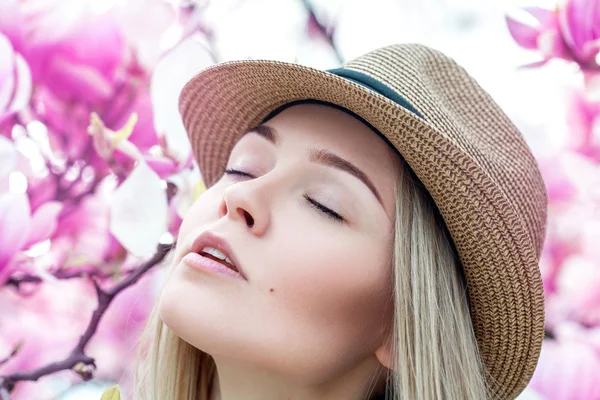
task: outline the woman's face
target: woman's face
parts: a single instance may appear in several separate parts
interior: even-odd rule
[[[374,354],[381,346],[392,319],[391,269],[394,217],[393,163],[398,162],[386,143],[361,122],[340,110],[318,104],[299,104],[286,109],[265,124],[268,128],[246,134],[233,148],[223,177],[199,198],[186,215],[180,230],[172,269],[160,300],[160,314],[163,321],[181,338],[215,358],[233,359],[305,382],[323,382],[341,375]],[[245,274],[246,280],[195,268],[186,261],[196,239],[207,232],[224,240],[230,248],[228,254]]]

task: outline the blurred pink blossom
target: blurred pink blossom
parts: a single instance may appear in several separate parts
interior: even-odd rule
[[[563,308],[563,312],[567,313],[569,319],[577,321],[587,326],[593,326],[600,325],[600,266],[597,260],[585,257],[584,255],[577,254],[571,256],[565,261],[557,278],[557,294],[564,304]]]
[[[114,21],[108,15],[92,13],[83,6],[83,1],[78,5],[72,1],[66,2],[32,0],[28,2],[13,2],[13,16],[27,22],[16,27],[11,26],[13,41],[17,49],[29,63],[34,81],[42,83],[52,90],[57,97],[66,100],[77,100],[92,103],[108,99],[112,93],[112,88],[118,77],[119,69],[124,60],[126,47]],[[12,21],[5,21],[9,25]]]
[[[125,176],[131,171],[136,160],[143,158],[143,155],[136,145],[128,140],[131,135],[137,121],[137,114],[132,114],[129,119],[121,129],[114,131],[106,127],[100,118],[97,113],[92,113],[88,133],[93,137],[93,144],[97,154],[120,176]],[[118,151],[122,159],[117,159],[114,154]]]
[[[59,261],[53,263],[58,267],[69,268],[74,266],[93,265],[101,269],[106,261],[116,261],[120,253],[120,247],[116,243],[109,231],[109,210],[107,202],[104,196],[103,190],[98,190],[98,193],[86,197],[59,221],[53,240],[52,258]]]
[[[48,281],[38,286],[31,296],[22,297],[16,291],[6,290],[0,297],[0,357],[5,357],[18,343],[22,343],[22,347],[15,357],[11,358],[0,370],[2,374],[30,370],[60,359],[70,352],[87,324],[86,316],[90,315],[96,306],[93,286],[83,279],[73,279],[56,283]],[[48,376],[37,382],[18,384],[11,395],[11,399],[25,399],[56,398],[56,381],[67,379],[74,383],[81,380],[69,370],[65,372]]]
[[[15,51],[8,37],[0,32],[0,134],[4,133],[6,136],[9,132],[9,129],[2,129],[3,122],[11,114],[24,108],[28,103],[31,95],[32,85],[29,67],[21,55]]]
[[[596,278],[600,273],[598,239],[600,232],[600,167],[591,159],[579,153],[566,151],[553,158],[551,167],[545,162],[541,162],[549,195],[549,217],[546,241],[540,264],[546,297],[547,324],[549,329],[566,319],[575,320],[587,325],[592,324],[600,324],[600,282]]]
[[[508,29],[514,40],[521,46],[527,49],[540,51],[542,55],[542,60],[526,65],[530,67],[540,66],[544,64],[553,57],[568,58],[569,54],[561,35],[555,11],[545,9],[537,7],[525,7],[522,12],[529,14],[529,19],[535,20],[535,23],[530,23],[522,22],[510,16],[506,17]]]
[[[107,127],[115,130],[126,122],[132,113],[137,113],[139,122],[129,140],[145,151],[159,142],[153,125],[152,108],[150,101],[149,85],[150,77],[139,64],[134,49],[129,47],[123,33],[123,13],[109,12],[99,13],[92,10],[89,2],[83,1],[31,0],[27,2],[10,2],[9,6],[3,6],[12,16],[11,20],[0,18],[0,31],[10,31],[14,47],[21,53],[31,68],[33,82],[36,88],[32,106],[46,124],[53,149],[60,156],[74,160],[80,158],[85,159],[101,173],[108,173],[107,169],[91,150],[91,138],[86,134],[90,113],[96,111]],[[161,9],[164,15],[166,11],[164,2],[156,1],[153,7]],[[28,23],[15,26],[12,22],[16,18]]]
[[[59,202],[53,201],[45,202],[32,213],[28,197],[20,187],[11,188],[11,177],[20,177],[26,179],[23,172],[27,172],[23,156],[17,150],[12,142],[4,137],[0,136],[0,153],[3,161],[0,166],[0,287],[17,267],[17,256],[24,250],[51,237],[55,230],[57,221],[63,205]]]
[[[548,400],[588,400],[600,398],[600,356],[598,344],[600,337],[596,331],[592,332],[583,330],[575,325],[565,330],[558,329],[556,339],[546,339],[543,344],[539,361],[529,386]]]
[[[572,56],[577,62],[583,66],[598,66],[596,58],[600,49],[600,29],[598,29],[600,21],[600,1],[596,0],[568,0],[566,1],[560,1],[558,5],[558,20],[563,39],[570,50]]]
[[[97,378],[110,380],[119,379],[122,386],[127,386],[127,381],[132,377],[133,363],[123,363],[124,359],[134,359],[136,355],[136,346],[145,322],[158,297],[158,283],[157,274],[153,272],[139,281],[136,285],[131,287],[116,298],[103,317],[103,322],[99,327],[97,334],[89,343],[89,353],[95,357],[98,368]]]
[[[162,63],[162,76],[151,85],[154,69],[164,54],[191,32],[177,22],[173,2],[158,0],[133,0],[121,5],[81,0],[2,0],[0,4],[0,183],[0,287],[14,271],[27,273],[13,275],[15,286],[19,278],[43,278],[42,283],[20,283],[18,291],[7,285],[2,287],[13,297],[0,298],[0,314],[11,322],[0,321],[0,359],[10,353],[18,343],[24,343],[19,353],[2,366],[2,372],[27,371],[64,357],[84,329],[96,298],[92,285],[84,279],[62,280],[70,273],[95,274],[107,285],[157,251],[157,245],[167,231],[176,236],[181,220],[199,178],[189,144],[173,101],[180,88],[197,67],[189,62],[190,57],[203,63],[213,62],[190,41],[169,64]],[[133,348],[153,301],[150,280],[146,279],[120,296],[106,315],[88,349],[101,369],[99,378],[112,379],[122,375],[126,381],[130,364],[123,359]],[[16,398],[35,398],[56,392],[55,379],[78,380],[75,374],[65,371],[46,376],[34,383],[20,382],[10,396]],[[163,97],[169,97],[169,114],[161,114]],[[139,235],[140,220],[144,222],[144,235]],[[27,157],[25,166],[18,147]],[[161,246],[159,254],[166,254],[166,246]],[[60,332],[59,339],[47,332]]]
[[[568,107],[567,122],[570,128],[569,136],[569,140],[566,144],[565,149],[575,151],[596,162],[600,162],[600,98],[595,98],[583,91],[574,91],[569,99]]]
[[[515,41],[521,46],[527,49],[537,50],[542,54],[542,59],[527,66],[539,66],[544,64],[552,58],[560,58],[577,62],[585,69],[598,69],[598,63],[596,57],[600,49],[600,32],[597,28],[600,21],[600,9],[598,0],[564,0],[559,2],[555,10],[550,10],[537,7],[526,7],[522,9],[527,15],[530,22],[526,22],[517,17],[506,16],[508,29]]]
[[[56,227],[58,216],[62,208],[62,204],[58,202],[48,202],[39,207],[32,216],[27,195],[8,192],[0,195],[0,229],[0,284],[1,286],[17,267],[15,258],[21,251],[47,239],[53,234]]]

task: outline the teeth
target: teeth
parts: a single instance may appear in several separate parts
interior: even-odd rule
[[[202,252],[209,254],[215,257],[228,263],[233,266],[234,265],[233,263],[225,254],[218,250],[214,248],[210,247],[206,247],[202,249]]]

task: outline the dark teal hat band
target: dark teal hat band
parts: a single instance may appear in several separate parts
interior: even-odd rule
[[[357,71],[341,68],[331,69],[326,71],[359,84],[393,101],[402,107],[424,120],[424,118],[408,101],[386,85],[367,75]],[[301,104],[321,104],[336,108],[351,115],[366,125],[385,141],[396,153],[399,153],[395,146],[390,142],[388,138],[384,135],[370,123],[356,113],[336,104],[314,99],[301,99],[284,104],[273,110],[260,122],[263,123],[269,120],[284,110],[294,105]]]
[[[354,82],[374,91],[393,101],[404,108],[413,113],[422,119],[425,119],[421,113],[420,113],[403,97],[383,83],[365,74],[358,71],[342,68],[328,69],[325,71],[339,76]]]

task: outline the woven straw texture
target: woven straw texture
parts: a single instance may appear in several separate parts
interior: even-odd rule
[[[375,50],[345,64],[344,68],[362,72],[384,83],[405,98],[424,116],[424,120],[385,97],[369,89],[331,73],[291,63],[262,60],[236,61],[218,64],[201,71],[184,88],[180,97],[180,111],[205,182],[209,187],[220,178],[232,147],[243,133],[257,125],[273,110],[282,105],[296,100],[313,99],[330,102],[349,109],[369,122],[394,144],[432,196],[444,219],[457,248],[466,275],[473,325],[487,372],[493,399],[514,399],[530,380],[538,359],[544,332],[544,298],[538,263],[545,236],[547,200],[545,187],[537,164],[521,134],[492,99],[461,66],[439,51],[417,44],[399,44]]]

